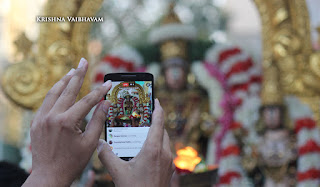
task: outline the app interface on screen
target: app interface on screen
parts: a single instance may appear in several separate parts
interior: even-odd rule
[[[152,81],[112,81],[112,87],[107,96],[107,100],[110,100],[112,104],[109,109],[106,124],[106,130],[107,142],[115,154],[120,157],[135,157],[140,151],[147,136],[151,123],[151,117],[153,105],[152,101]]]

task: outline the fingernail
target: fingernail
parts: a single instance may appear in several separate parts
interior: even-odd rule
[[[86,59],[85,58],[81,58],[81,59],[78,65],[78,68],[82,68],[84,65],[86,61]]]
[[[98,153],[101,151],[104,143],[104,142],[105,141],[100,139],[98,143],[97,150]]]
[[[109,80],[104,83],[103,83],[102,87],[103,86],[107,87],[111,85],[111,80]]]
[[[67,74],[68,75],[73,75],[75,70],[73,67]]]

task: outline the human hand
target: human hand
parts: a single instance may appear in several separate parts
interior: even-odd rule
[[[88,176],[86,183],[85,182],[85,187],[94,187],[95,183],[95,172],[93,170],[89,170],[87,174],[88,175],[87,178]]]
[[[32,172],[30,176],[27,180],[24,186],[69,186],[76,177],[82,172],[92,155],[97,146],[102,129],[106,119],[106,112],[110,104],[108,101],[100,101],[111,88],[111,81],[107,82],[93,91],[76,103],[76,98],[82,86],[83,81],[88,68],[88,64],[86,60],[82,58],[76,70],[73,69],[52,87],[46,96],[41,107],[36,114],[31,125],[30,136],[31,134],[32,158]],[[89,112],[96,104],[98,104],[90,121],[87,125],[84,133],[80,129],[80,125],[82,121]]]
[[[164,114],[162,109],[158,100],[156,98],[155,103],[155,109],[153,113],[152,123],[146,140],[141,150],[137,156],[128,162],[121,159],[113,153],[109,145],[103,140],[99,140],[98,150],[99,158],[105,167],[107,168],[111,175],[116,186],[164,186],[168,186],[173,172],[175,168],[173,162],[173,157],[170,148],[168,133],[164,129]]]

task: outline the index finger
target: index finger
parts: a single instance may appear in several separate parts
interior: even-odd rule
[[[101,86],[97,88],[84,97],[79,101],[72,106],[71,108],[66,111],[66,113],[76,120],[81,119],[83,119],[97,103],[99,103],[108,92],[111,88],[112,84],[111,81],[107,81]]]
[[[155,102],[155,109],[153,113],[152,120],[152,124],[149,131],[146,141],[147,142],[151,144],[153,146],[158,147],[156,146],[162,147],[164,130],[164,113],[162,108],[158,99],[156,99]]]
[[[41,111],[43,113],[48,113],[55,103],[63,91],[67,86],[74,73],[75,69],[72,68],[67,74],[56,83],[54,85],[48,92],[45,97],[43,101],[43,103],[40,109],[38,110]]]
[[[57,100],[54,106],[53,105],[53,110],[60,112],[64,112],[70,108],[74,103],[76,100],[76,98],[82,86],[88,67],[88,62],[83,58],[81,58],[78,67],[75,71],[74,74],[69,82],[67,86],[61,94],[59,98]]]

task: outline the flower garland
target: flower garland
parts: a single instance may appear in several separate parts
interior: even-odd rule
[[[222,187],[223,186],[232,186],[232,184],[237,180],[238,186],[242,186],[238,183],[244,183],[244,181],[247,181],[244,171],[241,165],[241,160],[240,153],[241,151],[234,136],[232,131],[230,130],[226,132],[225,136],[224,136],[221,144],[222,146],[221,158],[219,164],[219,169],[218,173],[219,177],[219,182],[218,186]]]
[[[223,87],[219,81],[216,80],[218,80],[223,78],[221,77],[217,77],[217,79],[212,76],[213,72],[217,69],[211,65],[200,62],[194,62],[192,65],[191,70],[194,75],[195,75],[196,79],[202,87],[203,86],[208,91],[210,107],[210,113],[216,118],[220,118],[223,113],[218,103],[222,100],[223,96]],[[211,69],[211,71],[209,70],[207,69]]]
[[[216,108],[216,110],[220,109],[221,111],[219,115],[215,115],[215,116],[218,120],[219,124],[221,124],[222,128],[218,134],[216,136],[216,161],[219,161],[222,152],[220,144],[224,136],[229,129],[230,125],[232,124],[233,118],[233,110],[235,110],[231,107],[234,106],[235,100],[226,90],[226,85],[225,80],[223,75],[214,64],[206,62],[205,61],[203,65],[208,72],[210,77],[206,78],[203,84],[204,87],[206,82],[207,84],[206,88],[207,87],[212,90],[209,94],[212,98],[212,94],[213,96],[219,96],[214,99],[212,104],[211,102],[210,108]],[[216,85],[213,85],[212,82],[215,79],[219,81],[220,82],[216,82]],[[220,88],[221,92],[218,94],[217,88]],[[213,93],[214,90],[217,93]]]
[[[313,118],[313,114],[310,108],[306,105],[301,103],[297,98],[293,97],[287,97],[286,100],[287,104],[289,107],[289,112],[291,117],[294,121],[295,127],[295,133],[297,134],[298,156],[298,169],[297,173],[298,187],[307,186],[318,187],[320,184],[320,130],[317,126]]]
[[[223,128],[216,135],[217,161],[221,156],[220,165],[220,170],[219,174],[220,180],[220,185],[232,185],[236,180],[238,185],[245,183],[248,185],[244,172],[241,166],[240,155],[241,151],[234,138],[233,131],[241,130],[244,126],[249,127],[249,131],[253,131],[253,124],[258,120],[258,109],[260,105],[259,93],[260,83],[261,83],[260,72],[253,62],[250,56],[242,51],[239,47],[228,45],[216,45],[208,50],[206,57],[207,64],[214,64],[213,68],[208,65],[206,66],[211,75],[219,80],[225,90],[223,104],[220,106],[223,108],[224,114],[219,120]],[[238,177],[229,174],[231,173],[237,173]],[[217,70],[210,70],[215,68]],[[252,108],[251,104],[254,104]]]
[[[240,149],[230,130],[232,126],[232,128],[236,128],[236,124],[233,126],[233,113],[234,109],[231,107],[235,105],[235,100],[230,94],[227,90],[225,79],[223,75],[216,66],[212,63],[205,62],[195,64],[192,69],[194,70],[197,79],[201,85],[208,89],[210,98],[216,96],[210,106],[211,109],[222,108],[223,110],[217,116],[217,113],[213,113],[218,120],[221,125],[221,130],[215,135],[216,155],[216,162],[220,160],[219,165],[220,165],[219,174],[220,181],[219,185],[226,185],[231,184],[232,181],[237,180],[244,180],[244,173],[241,167],[240,158]],[[219,88],[220,93],[216,93]]]

